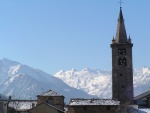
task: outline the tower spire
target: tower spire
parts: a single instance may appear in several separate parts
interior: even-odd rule
[[[126,30],[125,28],[123,15],[122,11],[122,7],[120,7],[120,11],[118,19],[118,23],[116,35],[116,37],[115,41],[116,39],[115,43],[127,43],[127,39]]]

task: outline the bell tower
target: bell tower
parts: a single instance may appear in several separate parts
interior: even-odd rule
[[[132,59],[132,49],[133,45],[131,42],[130,35],[128,39],[127,36],[124,21],[122,10],[121,6],[120,9],[118,21],[118,24],[116,33],[116,37],[114,38],[113,38],[111,46],[112,50],[112,99],[116,99],[120,100],[121,104],[131,104],[133,101],[133,76]]]

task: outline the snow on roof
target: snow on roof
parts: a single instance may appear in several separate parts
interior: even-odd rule
[[[31,101],[32,100],[29,101],[16,100],[14,101],[10,101],[8,105],[10,108],[13,108],[20,111],[25,110],[31,109],[31,108],[36,106],[37,105],[37,101],[33,101],[35,100]]]
[[[49,91],[43,93],[38,96],[64,96],[58,93],[53,90],[49,90]]]
[[[69,104],[70,106],[74,106],[87,105],[120,105],[120,101],[109,99],[71,99]]]
[[[145,108],[143,109],[139,109],[139,111],[138,109],[139,113],[150,113],[150,108],[146,108],[148,109]]]

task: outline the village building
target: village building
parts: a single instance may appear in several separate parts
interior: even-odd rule
[[[66,98],[62,95],[53,90],[48,90],[50,91],[45,92],[40,95],[37,96],[38,100],[37,98],[37,105],[41,104],[46,102],[46,103],[55,107],[63,111],[64,111],[64,98]]]
[[[71,99],[68,106],[68,110],[67,113],[115,113],[117,109],[118,110],[119,109],[120,101],[109,99],[83,99],[80,98],[76,99]]]
[[[150,91],[148,91],[146,92],[141,94],[135,97],[134,96],[134,100],[135,104],[136,104],[140,107],[138,108],[150,108]]]
[[[58,93],[53,90],[49,90],[49,91],[43,93],[37,96],[37,106],[36,106],[32,108],[27,111],[29,113],[43,113],[41,112],[46,113],[64,113],[64,96]]]
[[[28,110],[36,106],[37,104],[37,100],[11,100],[9,101],[8,102],[8,113],[27,113],[27,109]]]

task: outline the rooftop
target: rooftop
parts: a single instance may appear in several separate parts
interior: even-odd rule
[[[64,95],[60,94],[53,90],[49,90],[49,91],[43,93],[37,96],[62,96]]]
[[[75,99],[71,99],[69,104],[70,106],[74,106],[87,105],[120,105],[120,101],[109,99],[86,99],[79,98]]]
[[[33,107],[35,107],[37,105],[37,101],[33,100],[32,102],[31,100],[29,101],[25,100],[27,101],[19,100],[13,100],[15,101],[10,101],[8,105],[9,107],[14,109],[17,110],[22,111],[30,109]]]

